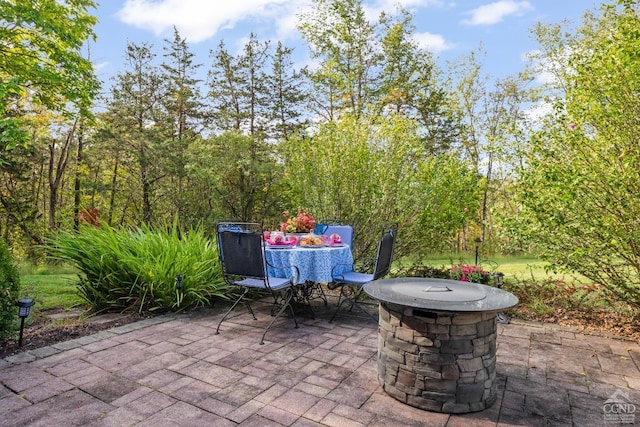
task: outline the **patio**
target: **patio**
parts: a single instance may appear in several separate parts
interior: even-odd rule
[[[258,345],[269,310],[256,310],[257,323],[247,314],[224,322],[220,335],[214,335],[217,322],[227,307],[222,305],[189,313],[156,317],[0,360],[0,416],[3,426],[170,426],[405,426],[588,426],[621,425],[605,404],[606,400],[627,403],[629,408],[640,406],[640,344],[619,338],[585,335],[570,329],[549,325],[524,323],[498,324],[497,378],[498,401],[486,411],[460,415],[427,412],[401,403],[384,393],[377,379],[377,324],[369,319],[340,316],[332,323],[328,322],[336,305],[330,298],[329,307],[315,306],[316,318],[300,317],[300,328],[294,329],[291,319],[284,319],[267,334],[265,345]],[[640,415],[630,411],[624,416],[638,424]]]

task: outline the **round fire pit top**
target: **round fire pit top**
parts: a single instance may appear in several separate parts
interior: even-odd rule
[[[376,280],[364,285],[363,289],[368,295],[377,300],[410,307],[438,311],[461,312],[500,311],[515,306],[518,302],[518,298],[513,294],[497,288],[469,282],[464,282],[445,279],[411,277],[413,278],[397,278]]]

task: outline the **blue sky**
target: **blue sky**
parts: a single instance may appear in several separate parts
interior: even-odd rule
[[[100,19],[95,29],[99,39],[91,47],[90,55],[97,68],[99,77],[106,82],[124,68],[124,55],[127,41],[152,44],[160,57],[165,39],[172,39],[174,25],[187,40],[196,62],[204,64],[203,74],[211,63],[209,52],[223,40],[230,51],[235,52],[243,46],[252,31],[261,40],[282,41],[285,46],[296,48],[294,57],[301,67],[308,61],[308,52],[296,28],[296,15],[309,7],[309,0],[102,0],[97,10],[91,11]],[[448,62],[479,48],[481,41],[487,53],[484,70],[491,78],[500,78],[520,72],[524,68],[523,55],[537,47],[529,31],[536,22],[558,23],[566,19],[577,25],[584,11],[594,9],[601,3],[588,0],[403,0],[363,0],[368,14],[374,21],[382,10],[393,11],[397,2],[413,13],[417,41],[434,53],[442,69],[446,72]]]

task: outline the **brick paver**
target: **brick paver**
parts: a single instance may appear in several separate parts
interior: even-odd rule
[[[263,328],[270,319],[268,311],[257,311],[258,321],[245,314],[224,323],[220,335],[214,335],[217,322],[226,307],[202,309],[193,313],[157,317],[0,360],[0,418],[2,426],[128,426],[298,426],[508,426],[512,425],[551,426],[625,426],[604,409],[608,398],[628,404],[627,409],[640,407],[640,344],[621,338],[585,335],[576,330],[552,325],[524,323],[498,324],[497,369],[498,398],[495,404],[484,411],[460,415],[434,413],[411,407],[384,393],[377,379],[377,324],[369,319],[341,316],[333,323],[329,323],[334,305],[328,305],[315,307],[316,319],[302,318],[298,329],[286,318],[266,335],[265,345],[258,345]],[[640,424],[640,411],[627,413],[627,420]]]

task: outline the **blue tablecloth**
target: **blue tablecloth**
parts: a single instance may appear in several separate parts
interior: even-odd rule
[[[332,281],[331,273],[333,268],[336,267],[336,273],[343,273],[351,270],[353,262],[350,246],[311,248],[297,246],[292,248],[282,249],[265,248],[266,259],[269,265],[268,270],[269,276],[278,277],[290,277],[296,274],[294,269],[273,268],[277,267],[294,266],[298,267],[300,274],[300,283],[307,281],[322,283],[328,283]]]

